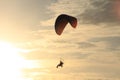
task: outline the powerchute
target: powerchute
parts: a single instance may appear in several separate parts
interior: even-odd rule
[[[76,28],[77,24],[77,18],[74,17],[66,14],[62,14],[58,16],[55,22],[55,32],[59,35],[61,35],[64,29],[69,22],[70,24],[73,28]]]

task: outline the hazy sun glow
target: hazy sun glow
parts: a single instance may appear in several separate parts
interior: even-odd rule
[[[18,53],[19,53],[19,49],[14,47],[13,45],[7,42],[1,41],[0,42],[0,77],[1,75],[0,80],[22,80],[24,79],[20,79],[20,73],[21,75],[20,68],[23,67],[24,61],[25,60],[21,58]]]

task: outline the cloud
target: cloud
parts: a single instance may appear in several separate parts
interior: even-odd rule
[[[78,43],[78,44],[80,48],[86,48],[95,47],[97,46],[93,44],[88,42],[82,42]]]
[[[97,37],[99,38],[95,37],[97,38],[93,38],[89,41],[95,42],[93,43],[104,42],[104,45],[106,45],[105,49],[108,50],[118,50],[119,52],[120,48],[120,43],[119,45],[120,41],[120,36],[109,36],[105,37]]]
[[[40,21],[40,26],[49,27],[50,26],[54,26],[55,19],[53,18],[54,19],[49,19],[45,21]]]
[[[60,14],[64,14],[62,13],[66,14],[64,13],[69,14],[75,16],[78,18],[78,22],[83,24],[87,24],[100,25],[100,24],[103,25],[108,25],[106,26],[110,25],[108,26],[113,25],[119,25],[119,22],[117,14],[115,13],[114,6],[114,2],[117,0],[111,1],[113,0],[93,0],[95,1],[91,0],[76,0],[72,1],[66,0],[58,0],[58,1],[52,4],[47,8],[51,11],[49,12],[53,12],[55,15],[55,17],[59,15]]]
[[[110,0],[93,0],[95,1],[90,1],[90,5],[91,7],[86,9],[83,13],[78,16],[79,18],[80,19],[81,19],[83,23],[96,24],[119,24],[119,21],[118,21],[113,9],[113,5],[114,1]]]
[[[58,15],[62,13],[77,14],[75,13],[77,12],[78,12],[80,8],[80,5],[76,4],[79,3],[82,5],[84,5],[83,1],[79,0],[70,1],[68,0],[58,0],[58,1],[52,4],[50,4],[52,5],[47,8],[52,12],[56,14],[54,15]],[[88,0],[83,0],[86,1]],[[74,13],[73,13],[73,12],[74,12]]]
[[[107,26],[108,27],[109,25],[109,29],[112,25],[112,27],[119,26],[119,22],[120,23],[117,16],[114,11],[113,5],[115,1],[109,0],[93,0],[95,1],[91,0],[75,0],[71,1],[67,0],[57,0],[57,1],[53,3],[49,6],[48,7],[48,14],[52,16],[52,17],[47,20],[41,21],[40,22],[40,26],[44,26],[44,28],[49,29],[53,29],[49,27],[51,27],[55,28],[54,27],[55,20],[57,16],[64,13],[65,14],[67,14],[77,17],[78,21],[78,27],[80,27],[87,24],[87,26],[99,25],[99,26],[101,25],[105,27]]]

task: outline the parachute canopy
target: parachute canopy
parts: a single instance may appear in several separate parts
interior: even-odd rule
[[[75,18],[75,17],[64,14],[62,14],[58,16],[55,22],[55,32],[59,35],[61,35],[65,27],[69,22],[70,24],[73,28],[76,28],[77,24],[77,18]]]

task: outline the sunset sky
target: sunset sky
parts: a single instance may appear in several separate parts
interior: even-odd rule
[[[0,0],[0,41],[2,41],[10,43],[21,50],[19,54],[25,59],[32,62],[34,64],[36,64],[36,66],[27,67],[24,74],[26,76],[31,80],[68,80],[105,80],[119,80],[120,78],[120,22],[120,1],[118,0],[63,0]],[[55,32],[54,27],[55,20],[59,14],[68,14],[77,18],[78,22],[77,29],[73,29],[68,23],[62,35],[58,36]],[[63,68],[57,69],[55,67],[59,62],[60,58],[63,60],[65,64]],[[0,53],[0,57],[3,53]],[[7,53],[10,54],[12,53]]]

